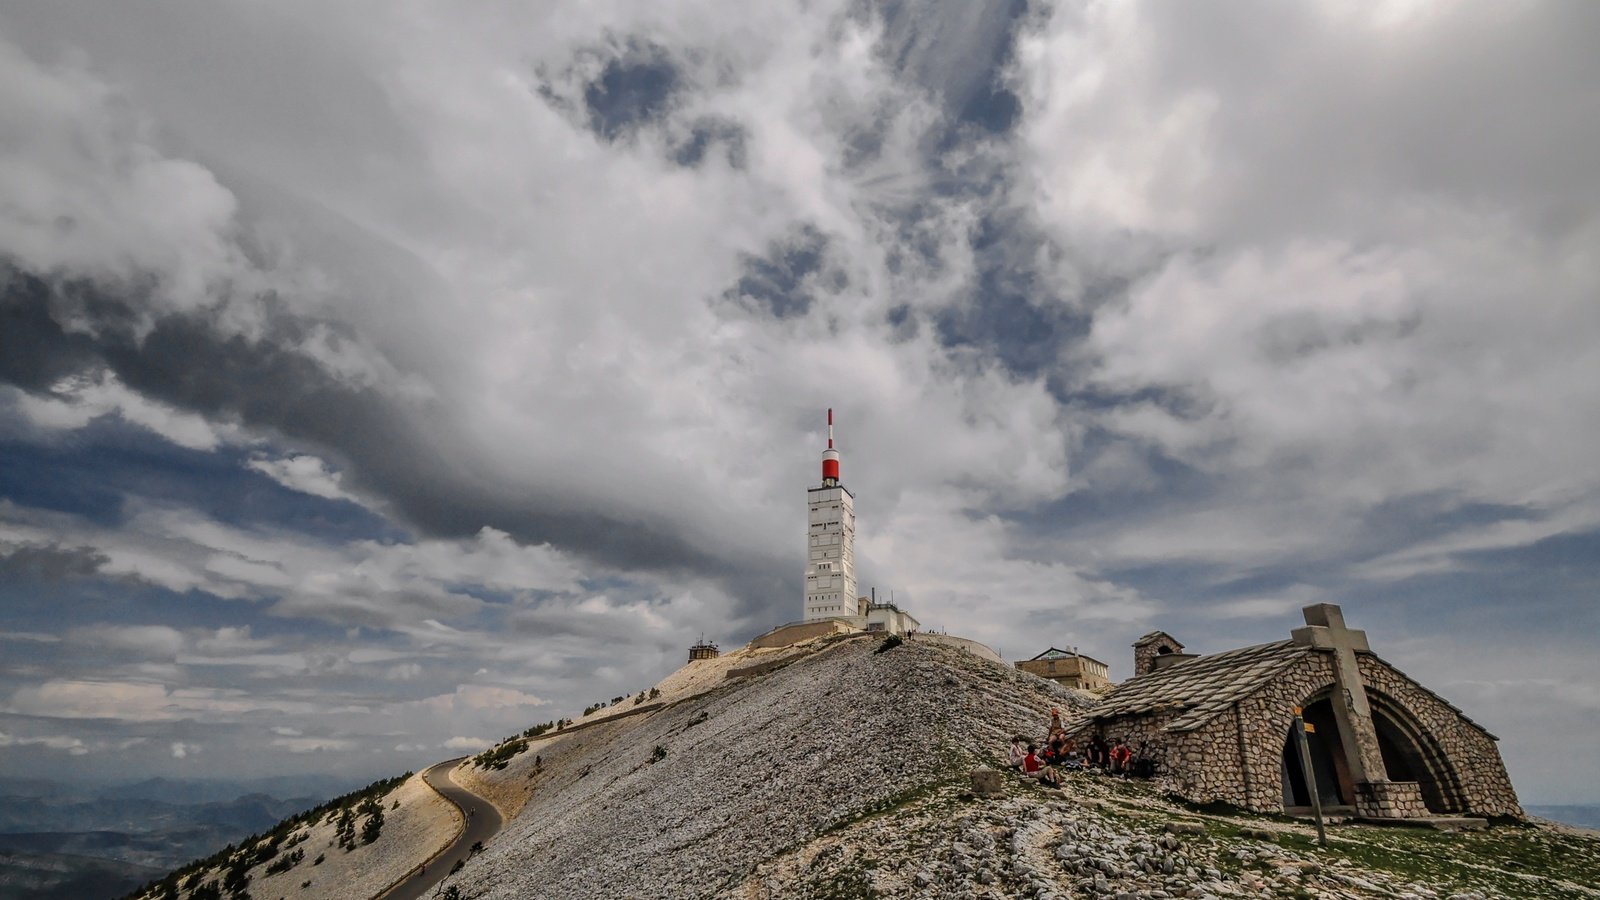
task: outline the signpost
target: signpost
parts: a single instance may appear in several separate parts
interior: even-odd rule
[[[1315,727],[1304,722],[1301,707],[1295,706],[1292,730],[1297,747],[1304,780],[1313,810],[1319,846],[1326,847],[1326,839],[1319,793],[1308,744],[1306,733],[1315,731]]]

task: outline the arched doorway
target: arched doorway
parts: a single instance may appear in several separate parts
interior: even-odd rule
[[[1427,809],[1436,815],[1465,812],[1464,793],[1454,770],[1438,744],[1404,707],[1387,695],[1368,689],[1367,694],[1381,753],[1390,781],[1416,781]]]
[[[1367,695],[1388,780],[1416,782],[1428,811],[1435,814],[1459,813],[1465,810],[1464,795],[1453,769],[1437,743],[1407,710],[1390,697],[1368,689]],[[1303,705],[1303,718],[1314,730],[1306,735],[1318,791],[1324,808],[1351,805],[1354,787],[1329,695],[1326,691]],[[1304,812],[1311,803],[1293,734],[1286,734],[1282,755],[1283,803],[1286,812]]]
[[[1352,805],[1353,789],[1330,700],[1325,696],[1304,706],[1301,714],[1309,727],[1306,738],[1320,801],[1324,808]],[[1282,801],[1286,811],[1310,810],[1311,802],[1306,777],[1292,731],[1286,733],[1281,758],[1283,794]]]

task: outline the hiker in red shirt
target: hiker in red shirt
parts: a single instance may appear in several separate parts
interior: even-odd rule
[[[1110,771],[1115,774],[1126,775],[1130,773],[1130,765],[1133,755],[1132,751],[1125,742],[1119,739],[1110,750]]]
[[[1036,745],[1030,743],[1027,747],[1027,752],[1022,761],[1022,770],[1024,774],[1031,777],[1036,776],[1039,771],[1043,768],[1043,763],[1038,754]]]

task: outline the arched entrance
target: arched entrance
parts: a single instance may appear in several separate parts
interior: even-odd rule
[[[1465,795],[1454,770],[1438,744],[1404,707],[1391,698],[1369,688],[1366,692],[1371,709],[1380,750],[1390,781],[1413,781],[1417,783],[1425,806],[1433,814],[1452,814],[1466,811]]]
[[[1428,811],[1437,815],[1465,811],[1464,796],[1455,773],[1437,743],[1404,708],[1387,696],[1368,689],[1367,695],[1388,781],[1416,781]],[[1353,802],[1354,787],[1328,691],[1303,704],[1303,718],[1314,730],[1306,735],[1319,795],[1324,808],[1348,806]],[[1286,812],[1296,813],[1308,810],[1311,800],[1292,734],[1285,735],[1282,757],[1283,804]]]
[[[1304,706],[1302,715],[1309,727],[1306,737],[1320,801],[1324,808],[1346,806],[1353,804],[1353,789],[1330,700],[1325,696]],[[1282,768],[1283,804],[1286,811],[1309,811],[1311,803],[1307,780],[1293,736],[1292,731],[1285,736],[1281,760]]]

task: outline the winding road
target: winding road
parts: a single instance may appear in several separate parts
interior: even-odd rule
[[[501,829],[502,823],[499,813],[488,801],[456,784],[449,773],[464,757],[439,763],[424,772],[423,776],[428,785],[460,809],[466,825],[456,840],[438,853],[417,871],[379,896],[376,900],[418,900],[447,876],[458,860],[466,860],[474,843],[487,841]]]

